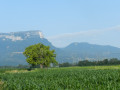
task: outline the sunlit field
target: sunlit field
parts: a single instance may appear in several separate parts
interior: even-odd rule
[[[89,67],[74,67],[58,68],[40,69],[35,69],[31,71],[23,70],[4,69],[0,69],[0,90],[119,90],[120,88],[120,66],[91,66]]]

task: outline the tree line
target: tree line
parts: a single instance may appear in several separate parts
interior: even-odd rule
[[[90,61],[86,60],[80,61],[77,63],[73,63],[75,64],[67,62],[57,65],[60,67],[64,67],[77,66],[102,66],[107,65],[105,66],[110,65],[120,65],[120,60],[116,58],[111,58],[113,59],[106,59],[99,61]],[[30,65],[23,65],[19,64],[18,66],[0,66],[0,68],[27,68],[31,67]],[[35,65],[37,66],[32,66],[32,67],[33,68],[39,68],[39,65]],[[55,67],[57,66],[53,64],[52,66]]]
[[[116,58],[111,58],[113,59],[106,59],[98,61],[91,61],[85,60],[77,62],[79,63],[72,64],[67,62],[60,64],[59,63],[59,67],[64,67],[77,66],[96,66],[109,65],[119,65],[120,64],[120,60]]]

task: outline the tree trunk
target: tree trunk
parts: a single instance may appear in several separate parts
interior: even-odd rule
[[[41,63],[40,66],[41,70],[43,67],[43,65]]]

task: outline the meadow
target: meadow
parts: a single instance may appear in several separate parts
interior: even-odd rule
[[[0,90],[120,90],[120,66],[118,65],[116,66],[97,66],[79,67],[74,67],[58,68],[40,69],[35,69],[31,71],[14,69],[0,69]]]

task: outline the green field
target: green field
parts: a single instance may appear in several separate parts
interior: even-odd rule
[[[10,69],[12,70],[6,69],[0,69],[0,90],[120,90],[120,66],[91,66],[89,67],[75,67],[59,68],[41,69],[36,69],[31,71],[23,70],[16,70]]]

